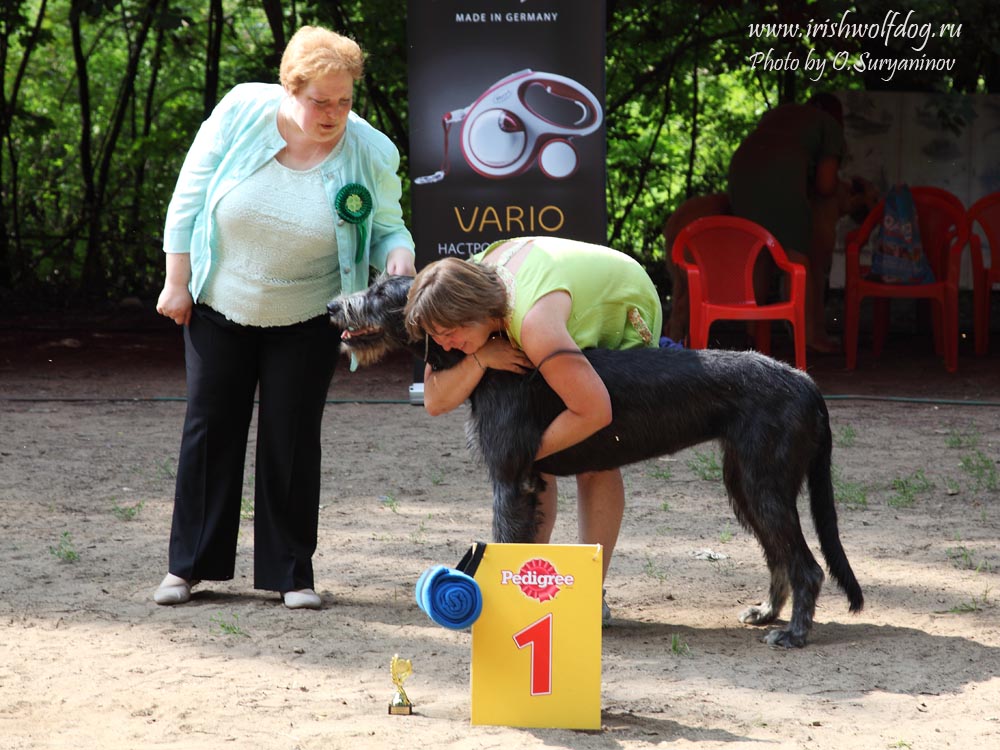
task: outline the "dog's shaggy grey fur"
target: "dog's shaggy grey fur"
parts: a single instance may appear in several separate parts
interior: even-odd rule
[[[764,640],[773,646],[798,647],[805,645],[824,575],[803,537],[796,502],[804,482],[808,485],[811,513],[829,572],[846,593],[852,613],[862,610],[863,595],[840,541],[831,477],[832,438],[824,398],[805,373],[757,353],[716,350],[635,349],[626,351],[589,350],[584,353],[608,387],[613,407],[613,423],[584,441],[535,463],[534,459],[543,430],[565,406],[537,371],[524,376],[489,369],[472,395],[468,437],[483,459],[494,488],[493,535],[496,542],[531,542],[538,524],[537,493],[544,486],[540,471],[560,476],[610,469],[715,440],[722,446],[724,483],[733,509],[742,526],[753,532],[763,550],[772,577],[768,601],[741,612],[740,621],[761,626],[775,621],[791,593],[794,604],[788,627],[771,631]],[[366,291],[335,299],[328,305],[332,325],[353,333],[343,343],[364,364],[373,364],[390,350],[408,347],[437,369],[449,367],[464,356],[461,352],[445,352],[431,340],[409,343],[402,317],[410,278],[383,275]]]

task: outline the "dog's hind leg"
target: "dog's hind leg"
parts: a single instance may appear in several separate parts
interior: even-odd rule
[[[779,572],[772,569],[772,588],[776,574],[782,576],[792,588],[792,615],[786,628],[771,630],[764,638],[766,644],[788,648],[804,646],[813,623],[817,598],[820,592],[824,576],[822,570],[811,553],[800,531],[796,530],[795,548],[785,570]]]
[[[789,524],[755,533],[762,546],[771,576],[768,600],[758,605],[747,608],[738,616],[742,623],[754,625],[768,625],[777,619],[790,594],[792,595],[792,614],[787,628],[771,630],[764,639],[770,646],[803,647],[812,626],[816,603],[824,577],[822,570],[811,553],[797,523],[794,527]]]
[[[771,573],[771,580],[768,600],[756,605],[748,607],[741,612],[738,617],[739,621],[745,624],[758,626],[767,625],[775,621],[788,598],[791,589],[789,580],[782,567],[774,567],[768,560],[768,566]]]
[[[747,608],[738,616],[741,622],[754,625],[768,625],[777,619],[790,594],[793,599],[793,611],[788,627],[771,631],[764,639],[770,646],[803,647],[813,621],[815,605],[824,577],[802,534],[796,503],[800,482],[796,482],[793,464],[786,464],[786,474],[755,470],[757,465],[740,456],[739,448],[733,447],[726,451],[724,461],[724,478],[733,508],[740,522],[755,534],[764,554],[771,577],[768,600],[759,605]]]

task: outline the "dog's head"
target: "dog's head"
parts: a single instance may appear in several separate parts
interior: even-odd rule
[[[331,324],[341,330],[341,343],[343,348],[355,356],[360,365],[367,366],[378,362],[390,351],[406,348],[409,344],[409,339],[404,323],[404,308],[412,281],[411,277],[382,274],[367,289],[348,295],[341,295],[329,302],[327,308]]]

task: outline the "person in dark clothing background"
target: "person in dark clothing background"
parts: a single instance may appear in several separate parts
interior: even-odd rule
[[[728,175],[728,193],[733,214],[756,222],[773,234],[792,260],[805,266],[807,273],[806,309],[806,343],[813,351],[839,352],[839,343],[828,336],[825,327],[825,290],[832,257],[833,244],[813,242],[814,203],[835,198],[840,183],[838,172],[845,148],[842,105],[834,95],[817,93],[807,104],[783,104],[765,113],[754,130],[744,139],[732,157]],[[775,268],[769,257],[763,256],[755,271],[755,287],[760,303],[769,296]]]

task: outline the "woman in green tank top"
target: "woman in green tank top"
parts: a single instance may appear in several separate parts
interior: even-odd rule
[[[642,266],[627,255],[602,246],[554,237],[532,237],[500,241],[467,261],[451,258],[431,263],[414,278],[405,312],[407,328],[414,339],[429,335],[446,350],[457,349],[465,353],[465,359],[451,369],[425,372],[424,399],[426,411],[435,416],[452,410],[467,400],[488,368],[522,372],[535,367],[567,406],[544,431],[536,458],[541,459],[584,440],[613,421],[610,398],[603,382],[584,356],[553,356],[589,348],[622,349],[658,345],[662,327],[662,312],[658,292]],[[624,489],[619,469],[577,476],[580,543],[603,545],[605,575],[617,538],[624,507]],[[535,542],[549,542],[556,514],[556,481],[546,475],[547,490],[540,499],[542,522]]]

